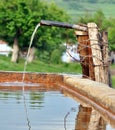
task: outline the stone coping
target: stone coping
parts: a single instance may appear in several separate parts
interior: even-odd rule
[[[87,104],[94,108],[95,109],[99,112],[105,117],[106,117],[107,121],[108,121],[113,124],[115,128],[115,89],[111,88],[107,85],[102,83],[93,81],[88,79],[78,78],[77,78],[73,76],[64,76],[64,79],[63,80],[65,84],[69,86],[69,90],[70,88],[74,90],[75,92],[72,93],[78,92],[81,95],[78,95],[78,99],[79,98]]]

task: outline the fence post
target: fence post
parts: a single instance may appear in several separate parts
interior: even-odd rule
[[[106,79],[104,75],[105,74],[104,71],[104,66],[103,68],[104,64],[102,55],[101,46],[101,41],[99,39],[99,34],[97,25],[94,23],[88,23],[88,31],[89,35],[90,43],[92,54],[93,63],[94,69],[95,81],[106,83]]]
[[[82,67],[82,71],[83,77],[90,78],[93,80],[107,84],[110,83],[109,78],[109,63],[108,58],[109,60],[108,47],[108,42],[107,33],[103,32],[102,35],[98,30],[98,28],[96,24],[94,23],[89,23],[87,24],[88,30],[88,32],[75,31],[76,37],[77,35],[78,45],[78,51],[80,55],[80,62]],[[93,109],[92,113],[91,114],[90,120],[88,128],[88,130],[92,129],[93,126],[94,130],[105,130],[105,124],[103,120],[99,114]],[[100,123],[102,124],[103,128],[98,128],[98,127]],[[98,116],[98,118],[94,118],[94,114],[96,116]]]
[[[80,56],[80,61],[82,68],[82,73],[84,78],[89,78],[93,80],[95,80],[94,71],[92,64],[93,64],[92,55],[90,44],[88,33],[89,32],[79,31],[75,31],[75,34],[77,38],[78,42],[78,52]]]
[[[102,35],[102,52],[104,63],[104,74],[106,83],[105,81],[105,83],[109,85],[111,88],[112,86],[111,78],[110,67],[110,60],[109,55],[108,42],[108,33],[105,31],[103,31],[101,35]]]
[[[106,46],[102,44],[108,39],[104,37],[106,36],[104,34],[102,39],[102,37],[99,32],[98,29],[97,25],[94,23],[89,23],[87,24],[88,28],[88,32],[90,41],[90,45],[92,53],[92,57],[94,69],[95,81],[102,82],[108,84],[108,70],[106,66],[105,68],[105,62],[109,63],[107,62],[108,60],[108,51]],[[92,129],[93,126],[94,130],[104,130],[106,129],[105,124],[101,116],[93,109],[91,114],[90,121],[89,125],[88,130]],[[100,123],[103,124],[103,128],[100,128],[98,127]],[[97,118],[95,118],[94,115],[97,116],[99,117]]]

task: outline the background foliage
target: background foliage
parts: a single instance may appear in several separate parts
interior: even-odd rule
[[[1,0],[0,5],[0,39],[3,39],[7,41],[12,45],[14,41],[14,38],[17,36],[20,49],[21,50],[27,48],[28,48],[30,42],[30,38],[35,27],[41,20],[41,19],[48,20],[59,21],[64,22],[77,23],[81,22],[82,23],[92,22],[92,21],[96,22],[100,29],[103,30],[108,30],[109,44],[111,50],[115,50],[115,22],[114,13],[112,14],[113,18],[112,17],[108,18],[108,13],[107,15],[106,11],[108,6],[108,9],[113,9],[112,5],[114,8],[115,0],[110,1],[106,0],[76,0],[78,1],[72,0],[41,0],[43,1],[37,0]],[[74,35],[74,33],[72,30],[62,29],[54,27],[45,27],[41,26],[38,30],[36,34],[32,45],[36,47],[37,48],[37,52],[36,53],[40,61],[41,60],[49,63],[52,62],[56,62],[58,63],[60,61],[53,61],[57,59],[57,55],[56,53],[58,48],[59,57],[63,53],[62,49],[60,49],[60,45],[65,42],[69,42],[70,41],[74,43],[76,42]],[[106,9],[102,8],[104,12],[98,8],[94,8],[97,7],[102,7],[102,4]],[[109,17],[113,11],[109,11]],[[76,18],[77,16],[77,19],[73,19],[73,17]],[[79,13],[78,15],[75,13]],[[85,12],[84,14],[82,13]]]
[[[17,38],[20,49],[27,48],[28,48],[30,40],[30,38],[35,27],[42,19],[46,20],[51,19],[49,20],[60,21],[68,21],[69,17],[62,9],[58,8],[55,4],[51,3],[50,5],[44,3],[39,0],[8,0],[10,1],[5,0],[1,0],[0,7],[0,39],[4,39],[10,43],[12,45],[14,41],[14,38]],[[35,46],[37,49],[39,58],[43,59],[44,56],[46,60],[50,60],[48,59],[51,55],[52,51],[58,48],[65,38],[64,36],[65,30],[63,29],[52,27],[53,28],[45,27],[40,27],[40,28],[35,36],[32,46]]]

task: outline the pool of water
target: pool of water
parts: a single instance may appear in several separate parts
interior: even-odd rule
[[[88,130],[89,121],[92,109],[88,107],[84,107],[80,105],[77,101],[70,97],[63,94],[62,90],[53,86],[37,86],[39,87],[34,89],[23,91],[19,89],[17,90],[13,89],[11,90],[12,86],[10,86],[10,87],[6,85],[5,87],[4,85],[0,91],[0,130],[84,130]],[[102,130],[115,130],[114,128],[112,128],[109,124],[103,129],[99,129]],[[43,88],[41,89],[40,90],[39,88]],[[19,88],[19,86],[16,87]],[[102,127],[104,126],[99,126]]]
[[[25,94],[26,109],[23,100],[23,96],[21,91],[14,92],[4,91],[0,91],[0,130],[63,130],[68,129],[66,130],[71,130],[75,129],[75,121],[78,110],[79,103],[78,103],[70,98],[66,97],[59,92],[53,91],[44,92],[34,91],[26,91]]]

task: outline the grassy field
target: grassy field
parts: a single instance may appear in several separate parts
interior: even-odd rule
[[[80,64],[75,63],[71,63],[67,64],[69,63],[55,64],[49,64],[42,62],[38,60],[35,60],[33,63],[29,64],[27,64],[26,71],[33,72],[42,72],[47,73],[45,72],[56,73],[64,73],[77,74],[81,74],[82,72]],[[24,65],[25,61],[21,59],[20,58],[19,63],[14,63],[10,62],[10,58],[9,57],[1,56],[0,57],[0,70],[3,71],[23,71],[24,69]],[[112,76],[112,81],[114,89],[115,87],[115,76]],[[111,66],[111,69],[114,70],[115,70],[115,65]]]
[[[114,17],[115,19],[115,4],[107,3],[97,3],[99,2],[95,3],[83,2],[71,1],[55,0],[44,0],[42,1],[52,2],[52,1],[58,5],[59,7],[63,9],[72,17],[73,21],[77,21],[77,18],[78,20],[80,16],[82,16],[87,13],[89,14],[93,14],[98,10],[102,10],[105,16],[108,18],[112,17],[112,18]]]
[[[80,64],[72,63],[70,64],[66,63],[58,64],[49,64],[42,62],[38,60],[34,60],[36,61],[32,61],[34,62],[30,64],[29,62],[27,65],[26,71],[37,72],[52,72],[56,73],[54,72],[59,73],[72,73],[76,74],[80,73],[81,75],[81,69]],[[14,63],[10,62],[10,58],[9,57],[1,56],[0,57],[0,70],[9,71],[9,70],[14,71],[23,71],[24,69],[24,63],[25,61],[21,59],[20,58],[19,63]]]

